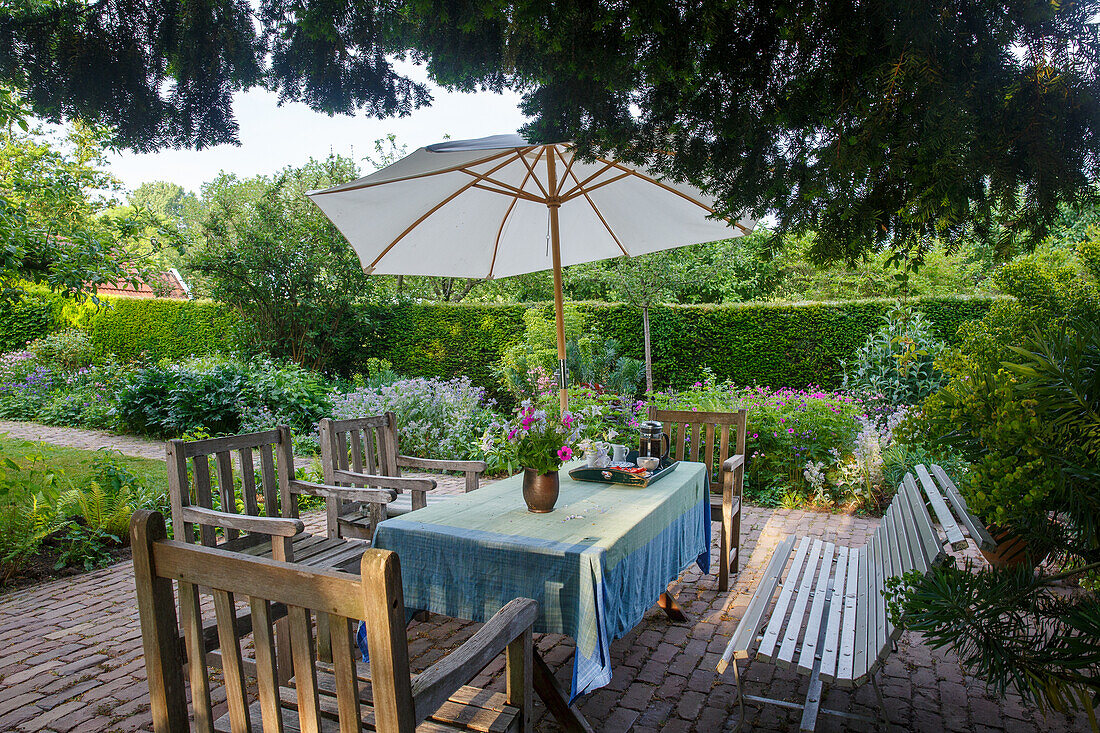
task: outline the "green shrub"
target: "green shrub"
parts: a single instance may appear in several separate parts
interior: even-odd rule
[[[884,317],[885,324],[873,333],[845,364],[844,388],[872,395],[882,395],[890,402],[897,405],[909,405],[916,404],[941,387],[948,377],[933,364],[945,348],[945,343],[933,333],[930,322],[911,306],[900,303]]]
[[[60,296],[52,296],[44,289],[32,289],[18,301],[0,303],[0,352],[22,349],[27,343],[43,337],[60,326]]]
[[[40,444],[23,443],[19,445],[28,449],[17,462],[6,453],[4,444],[0,443],[0,584],[5,583],[16,575],[28,558],[37,553],[43,541],[61,525],[57,505],[62,478],[47,460],[47,449]]]
[[[50,334],[32,342],[27,346],[27,350],[34,354],[37,361],[46,366],[73,370],[90,365],[97,360],[99,352],[86,332],[73,328]]]

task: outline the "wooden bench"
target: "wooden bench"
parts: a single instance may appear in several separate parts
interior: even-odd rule
[[[366,550],[360,562],[361,577],[165,539],[163,516],[145,510],[134,513],[131,526],[135,580],[154,731],[158,733],[183,733],[190,730],[184,679],[188,679],[195,729],[201,732],[227,731],[379,731],[397,733],[456,731],[527,731],[531,728],[533,657],[532,630],[539,611],[536,601],[519,598],[508,603],[467,641],[418,676],[410,674],[399,559],[392,551]],[[194,590],[198,585],[210,589],[214,597],[214,613],[223,656],[224,690],[228,712],[214,720],[209,674],[202,647],[203,631],[201,610]],[[279,685],[273,621],[273,606],[285,608],[290,624],[293,687]],[[258,699],[250,703],[235,604],[243,601],[250,607]],[[465,684],[503,652],[506,656],[506,694],[488,692]],[[332,664],[317,663],[311,614],[323,612],[330,617],[333,642]],[[369,676],[360,670],[354,658],[352,625],[364,618],[373,661]],[[178,584],[185,643],[180,645],[173,580]]]
[[[889,621],[883,593],[887,579],[915,571],[926,574],[946,557],[944,543],[956,550],[967,546],[963,528],[982,549],[993,548],[993,541],[981,523],[973,517],[953,484],[939,466],[918,466],[905,478],[871,539],[863,547],[851,548],[807,537],[787,536],[776,548],[717,667],[719,674],[731,669],[737,689],[741,716],[737,729],[744,723],[744,699],[804,710],[800,730],[813,731],[819,712],[867,721],[864,716],[820,708],[823,682],[850,689],[871,680],[885,721],[889,720],[875,674],[893,648],[900,631]],[[748,658],[754,645],[757,659],[809,676],[809,686],[804,704],[742,694],[736,660]],[[934,514],[939,526],[935,527],[928,509]]]
[[[320,421],[319,434],[325,483],[343,486],[387,488],[396,492],[394,500],[386,503],[361,503],[349,497],[333,497],[327,501],[329,536],[370,539],[378,522],[389,517],[399,516],[432,503],[446,501],[448,497],[429,493],[438,486],[433,479],[401,476],[401,467],[421,471],[448,471],[464,473],[466,492],[478,489],[480,475],[487,469],[484,461],[439,460],[402,455],[399,448],[396,417],[391,411],[382,415],[340,420],[325,418]]]

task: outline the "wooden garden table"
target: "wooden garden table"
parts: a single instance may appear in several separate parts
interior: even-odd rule
[[[675,470],[644,489],[572,480],[563,466],[558,503],[550,514],[527,512],[521,493],[521,474],[445,502],[379,523],[372,545],[397,552],[400,558],[405,607],[482,622],[516,597],[533,598],[540,604],[536,632],[568,634],[577,642],[570,700],[611,682],[609,644],[632,629],[676,577],[693,562],[709,573],[711,528],[708,473],[702,463],[681,462]]]

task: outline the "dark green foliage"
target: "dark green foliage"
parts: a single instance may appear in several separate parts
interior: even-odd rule
[[[393,58],[410,52],[439,84],[462,90],[511,88],[525,93],[523,110],[534,118],[526,133],[540,141],[577,140],[583,150],[610,151],[714,190],[725,213],[776,211],[784,228],[820,231],[816,256],[853,259],[884,244],[917,258],[936,237],[987,236],[999,222],[1007,240],[1020,231],[1042,232],[1064,204],[1095,198],[1100,144],[1100,96],[1097,92],[1096,2],[1056,3],[922,0],[903,3],[792,2],[599,3],[509,2],[459,3],[431,0],[403,3],[264,0],[254,5],[238,0],[190,4],[112,0],[96,3],[13,3],[0,19],[0,81],[26,89],[38,115],[90,118],[115,127],[122,143],[142,150],[161,145],[202,147],[236,140],[233,92],[260,85],[277,91],[281,101],[302,101],[318,111],[402,115],[431,99],[425,87],[393,71]]]
[[[163,299],[120,298],[106,298],[104,307],[88,316],[88,331],[94,344],[105,353],[111,353],[124,360],[143,358],[157,360],[165,358],[179,360],[190,356],[230,352],[236,347],[239,318],[225,305],[208,301],[183,301]]]
[[[952,565],[941,568],[910,586],[904,595],[894,597],[890,605],[904,617],[904,628],[918,632],[932,648],[950,647],[970,673],[988,682],[1000,695],[1011,689],[1040,708],[1092,710],[1100,696],[1100,606],[1094,593],[1063,594],[1050,592],[1051,577],[1036,576],[1026,567],[1013,571],[980,570]]]
[[[46,298],[27,296],[15,302],[0,302],[0,352],[5,352],[21,348],[29,342],[47,335],[57,328],[57,311]]]

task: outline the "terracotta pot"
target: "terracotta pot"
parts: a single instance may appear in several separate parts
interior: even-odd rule
[[[536,513],[547,513],[552,511],[559,495],[559,476],[557,471],[543,474],[536,473],[535,469],[524,468],[522,487],[522,493],[529,511]]]
[[[988,525],[988,530],[996,543],[996,547],[992,551],[981,550],[982,554],[993,567],[1003,570],[1015,568],[1025,563],[1032,569],[1036,568],[1045,558],[1030,550],[1027,543],[1020,537],[1008,530],[996,525]]]

